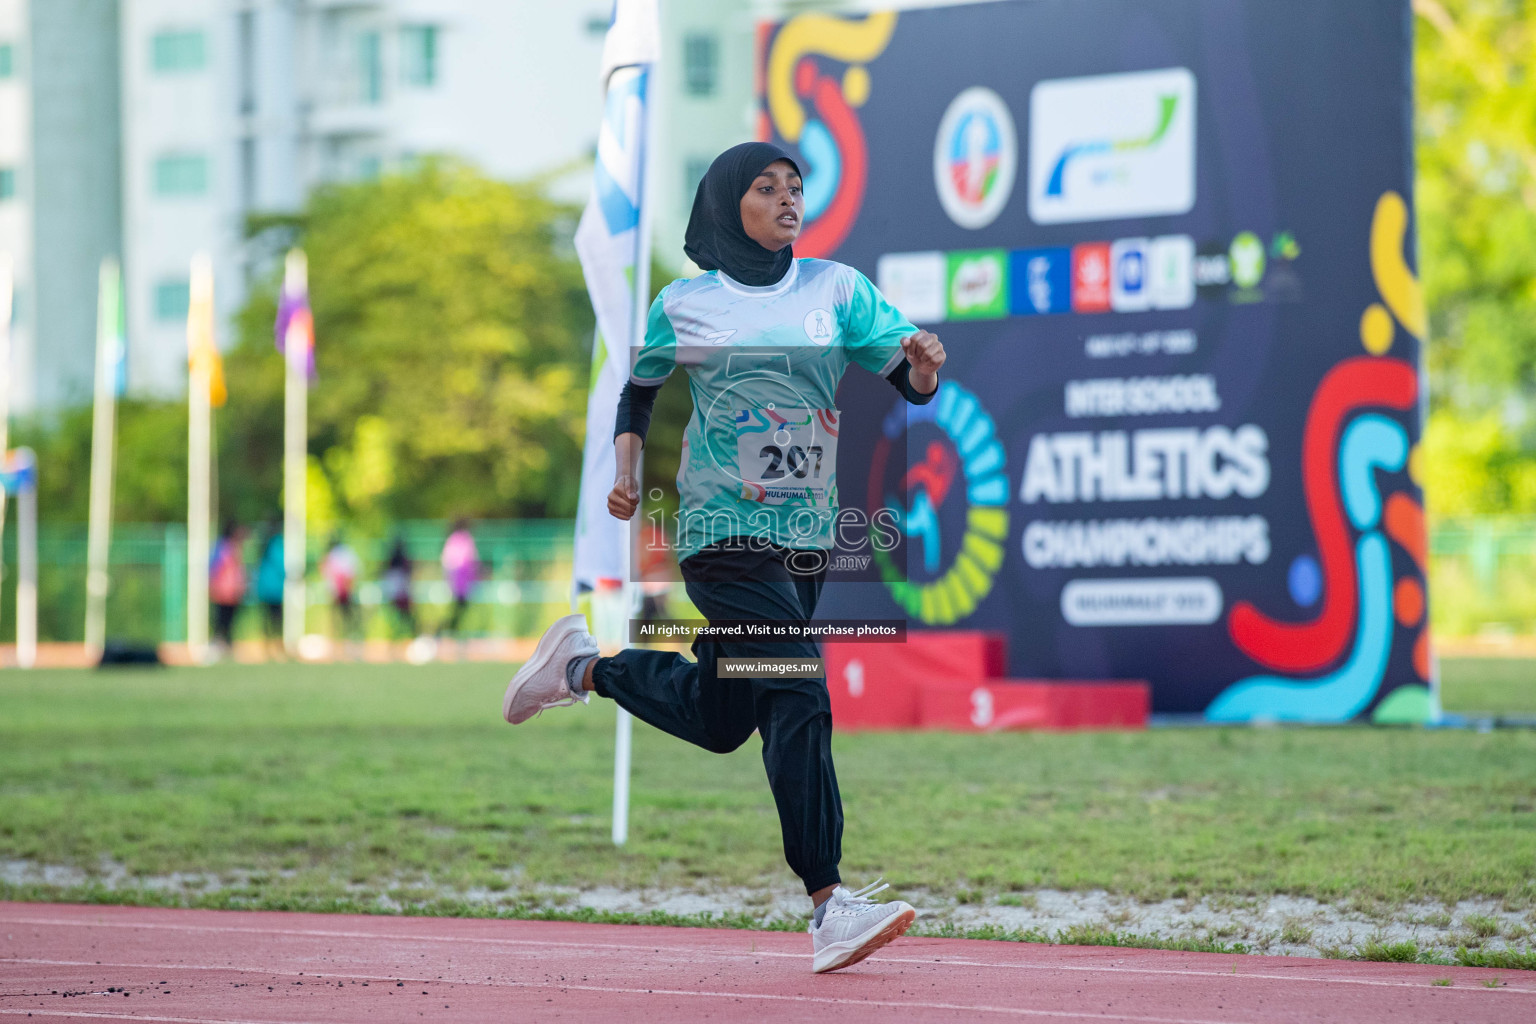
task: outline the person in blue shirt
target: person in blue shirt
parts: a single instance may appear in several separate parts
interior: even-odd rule
[[[918,329],[889,304],[861,272],[837,262],[792,256],[804,215],[800,169],[786,153],[769,143],[744,143],[719,155],[698,187],[684,250],[705,273],[665,286],[655,301],[615,418],[616,480],[607,502],[610,514],[628,521],[639,504],[638,462],[656,393],[675,367],[686,369],[693,404],[678,479],[677,553],[688,595],[710,622],[810,623],[825,579],[838,505],[836,448],[841,426],[834,400],[840,377],[852,363],[885,377],[914,405],[932,400],[946,353],[936,336]],[[502,705],[505,720],[517,725],[547,708],[587,701],[594,690],[656,727],[711,751],[732,752],[756,732],[780,819],[786,860],[812,898],[813,971],[824,972],[853,964],[905,932],[916,916],[909,904],[871,900],[884,886],[849,891],[839,875],[843,815],[830,744],[832,720],[825,678],[725,677],[716,670],[720,658],[820,658],[814,641],[768,641],[752,637],[694,641],[694,661],[670,651],[631,649],[602,658],[579,613],[554,622],[509,685]]]
[[[286,574],[282,525],[274,521],[267,525],[259,559],[256,577],[256,597],[263,610],[263,629],[268,659],[285,659],[286,653],[283,644],[283,603]]]

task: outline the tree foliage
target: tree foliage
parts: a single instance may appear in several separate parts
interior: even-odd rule
[[[1428,426],[1425,457],[1430,507],[1436,513],[1536,512],[1536,490],[1520,482],[1536,477],[1536,422],[1530,414],[1536,402],[1536,76],[1536,0],[1413,0],[1416,22],[1416,185],[1422,274],[1431,315],[1429,359],[1435,413]]]
[[[592,318],[579,266],[568,243],[575,212],[547,198],[537,187],[497,182],[455,162],[429,161],[406,174],[317,190],[297,223],[298,243],[308,253],[318,368],[309,403],[310,450],[319,464],[321,497],[343,519],[570,515],[577,496]],[[249,518],[270,514],[279,499],[282,455],[283,366],[272,344],[278,282],[275,273],[254,294],[238,318],[239,340],[226,365],[231,395],[221,440],[221,464],[242,479],[240,515]]]

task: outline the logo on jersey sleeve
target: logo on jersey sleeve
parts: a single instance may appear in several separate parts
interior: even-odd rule
[[[804,322],[804,331],[811,342],[819,346],[827,346],[838,336],[839,330],[833,315],[826,309],[818,307],[807,313]]]

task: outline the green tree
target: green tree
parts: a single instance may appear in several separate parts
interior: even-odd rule
[[[319,189],[296,220],[297,242],[308,253],[316,338],[317,377],[310,398],[310,443],[341,516],[349,519],[571,515],[578,491],[592,317],[578,263],[568,242],[576,211],[550,200],[538,186],[499,183],[455,162],[434,160],[375,181]],[[272,342],[278,280],[260,285],[239,317],[239,343],[226,362],[231,396],[222,424],[221,465],[240,480],[236,497],[243,518],[270,516],[278,503],[281,485],[283,369]]]
[[[1536,395],[1536,77],[1536,0],[1412,0],[1417,22],[1415,55],[1417,191],[1422,275],[1431,316],[1431,339],[1428,353],[1435,413],[1427,427],[1426,456],[1431,511],[1441,514],[1536,511],[1536,491],[1522,482],[1536,474],[1536,422],[1530,414]]]
[[[117,410],[117,458],[114,485],[113,518],[119,522],[186,521],[187,413],[185,402],[127,399],[120,401]],[[62,410],[53,415],[18,422],[13,441],[35,448],[38,456],[38,503],[40,519],[47,523],[87,522],[88,512],[93,412],[89,405]]]

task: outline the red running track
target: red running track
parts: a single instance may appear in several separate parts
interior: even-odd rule
[[[407,1021],[657,1021],[926,1021],[1189,1022],[1193,1024],[1280,1024],[1284,1022],[1536,1022],[1536,974],[1482,969],[905,937],[855,968],[821,977],[811,974],[809,939],[803,934],[511,921],[0,903],[0,1018],[278,1024]]]

